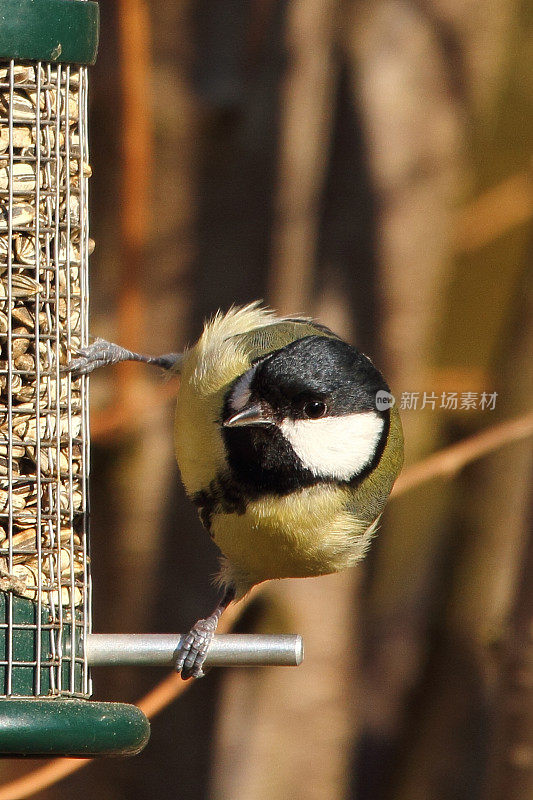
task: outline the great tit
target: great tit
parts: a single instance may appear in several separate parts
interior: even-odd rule
[[[76,355],[69,368],[84,374],[101,365],[126,360],[140,360],[180,373],[174,436],[177,461],[187,494],[197,507],[202,522],[223,555],[217,581],[223,592],[221,601],[211,616],[197,622],[182,642],[175,667],[184,678],[202,676],[202,665],[221,614],[230,602],[242,598],[252,586],[270,579],[313,576],[336,572],[351,566],[364,556],[403,461],[403,439],[400,419],[384,378],[370,359],[324,326],[307,319],[281,317],[256,303],[218,314],[206,324],[199,341],[184,353],[153,357],[140,355],[99,339]]]

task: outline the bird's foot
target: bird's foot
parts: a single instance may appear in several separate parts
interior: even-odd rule
[[[7,592],[12,592],[23,597],[27,591],[27,586],[25,581],[14,575],[9,572],[6,567],[0,564],[0,591]]]
[[[172,353],[159,356],[149,356],[137,353],[100,338],[96,338],[93,343],[84,348],[80,348],[74,351],[76,357],[71,360],[65,370],[76,376],[89,374],[100,367],[126,361],[135,361],[155,365],[167,370],[177,367],[183,356],[179,353]]]
[[[223,597],[211,615],[204,619],[198,620],[187,635],[183,638],[178,649],[175,668],[184,680],[190,677],[199,678],[205,676],[202,668],[210,645],[217,628],[220,617],[227,607],[235,599],[235,589],[232,585],[225,588]]]
[[[207,655],[208,650],[216,630],[220,615],[216,612],[205,619],[200,619],[183,639],[179,646],[175,668],[184,680],[190,677],[199,678],[205,676],[202,667]]]
[[[117,345],[100,338],[96,338],[93,343],[84,348],[74,350],[76,357],[71,360],[67,366],[68,371],[78,376],[89,374],[96,369],[100,367],[105,366],[129,359],[132,353]]]

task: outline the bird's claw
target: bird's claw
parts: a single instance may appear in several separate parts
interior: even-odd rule
[[[205,619],[199,620],[181,642],[177,654],[177,658],[175,668],[184,680],[190,677],[199,678],[205,676],[202,668],[210,645],[216,630],[218,622],[218,616],[213,615]]]
[[[78,348],[72,351],[77,355],[67,365],[66,370],[76,376],[86,375],[98,368],[104,366],[114,363],[119,360],[115,351],[122,350],[117,346],[100,338],[96,338],[93,343],[83,348]]]

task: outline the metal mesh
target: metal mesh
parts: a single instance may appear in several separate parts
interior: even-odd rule
[[[0,334],[1,340],[0,397],[0,696],[88,695],[89,681],[83,643],[90,626],[90,580],[87,547],[88,411],[86,378],[75,379],[64,371],[69,351],[87,343],[88,255],[87,181],[90,174],[87,145],[87,69],[41,63],[29,65],[12,62],[0,63]]]

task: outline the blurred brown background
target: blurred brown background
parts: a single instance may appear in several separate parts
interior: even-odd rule
[[[533,3],[529,0],[382,0],[351,2],[328,0],[128,0],[101,2],[102,30],[99,60],[91,72],[91,233],[97,244],[91,263],[93,333],[152,354],[176,350],[195,339],[205,318],[219,308],[261,298],[282,312],[309,312],[367,351],[385,372],[399,402],[418,406],[403,411],[407,465],[504,420],[531,416],[533,390],[532,215]],[[424,482],[392,500],[368,560],[348,574],[267,586],[246,609],[238,630],[303,633],[307,657],[299,669],[213,670],[154,720],[150,745],[135,759],[96,762],[38,796],[202,800],[529,800],[533,797],[533,685],[531,440],[522,436],[469,463],[454,476]],[[125,365],[93,377],[92,536],[96,632],[183,631],[212,608],[216,551],[184,497],[172,452],[173,386],[139,365]],[[157,670],[94,670],[95,698],[134,701],[161,677]],[[3,780],[35,767],[35,762],[4,762]],[[483,408],[482,394],[497,394],[494,408]],[[457,392],[457,408],[443,408]]]

